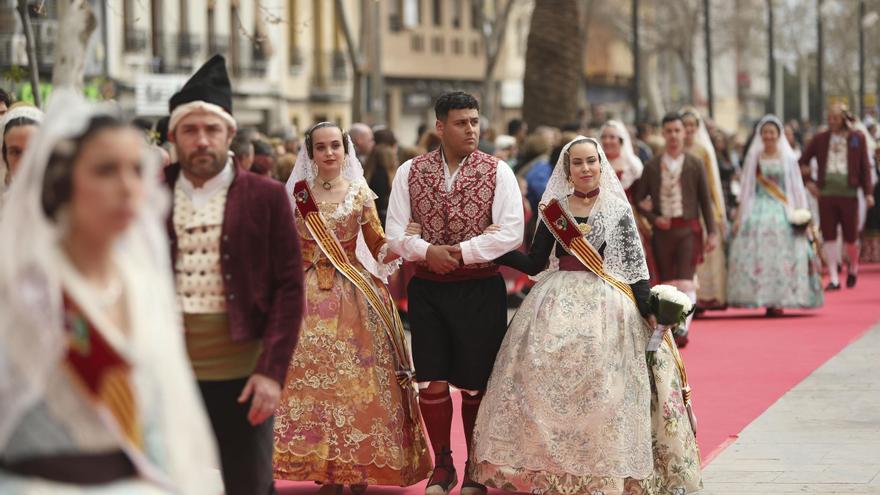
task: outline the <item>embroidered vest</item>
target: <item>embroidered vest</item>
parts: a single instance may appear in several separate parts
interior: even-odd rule
[[[683,207],[682,190],[680,178],[684,167],[684,162],[674,173],[668,169],[665,163],[661,161],[661,168],[660,207],[661,214],[665,217],[670,218],[683,217]]]
[[[175,192],[173,222],[178,241],[178,253],[175,276],[178,296],[183,313],[191,314],[226,313],[225,291],[220,264],[220,241],[227,195],[227,190],[218,193],[202,208],[197,210],[190,199],[182,189],[179,180]]]
[[[474,151],[459,169],[451,191],[447,192],[443,159],[439,149],[413,159],[408,179],[411,202],[412,220],[422,225],[422,238],[431,244],[454,245],[480,235],[492,222],[492,207],[496,184],[497,158],[479,151]],[[456,271],[483,270],[494,267],[494,263],[479,263],[464,266]],[[427,263],[421,262],[419,266],[426,267]]]

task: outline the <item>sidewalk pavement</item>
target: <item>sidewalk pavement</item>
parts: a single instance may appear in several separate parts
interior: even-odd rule
[[[815,371],[807,378],[783,396],[740,434],[738,439],[708,465],[703,474],[705,488],[700,495],[737,495],[806,493],[811,494],[880,494],[880,323],[871,330]]]

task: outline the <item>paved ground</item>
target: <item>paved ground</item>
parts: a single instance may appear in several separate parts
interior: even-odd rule
[[[738,439],[709,464],[704,471],[705,488],[700,495],[734,495],[807,493],[812,494],[880,494],[880,324],[830,360],[785,395],[741,433]]]

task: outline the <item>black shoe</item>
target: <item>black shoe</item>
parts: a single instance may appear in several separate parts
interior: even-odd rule
[[[857,280],[857,275],[852,273],[851,273],[847,275],[846,287],[849,288],[854,288],[856,284]]]
[[[837,284],[829,282],[825,289],[827,291],[836,291],[841,289],[839,288],[841,288],[839,283]]]

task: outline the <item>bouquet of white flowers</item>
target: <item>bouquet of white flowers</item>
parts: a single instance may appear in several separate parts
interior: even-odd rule
[[[652,352],[658,349],[666,330],[672,328],[673,334],[684,333],[684,323],[686,319],[696,308],[688,296],[672,285],[658,285],[652,287],[649,302],[658,324],[649,342],[647,350]]]
[[[805,230],[809,225],[812,219],[811,212],[807,209],[800,208],[798,209],[790,210],[787,215],[788,222],[797,230]]]

